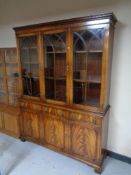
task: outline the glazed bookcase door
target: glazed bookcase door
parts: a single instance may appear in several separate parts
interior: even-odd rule
[[[5,104],[9,103],[8,102],[7,88],[6,83],[6,72],[5,67],[4,54],[4,50],[2,49],[0,49],[0,103]]]
[[[104,27],[99,27],[91,26],[86,28],[81,28],[73,31],[73,103],[76,104],[88,106],[92,106],[99,107],[100,105],[101,88],[102,80],[102,70],[103,50],[105,31],[106,31]]]
[[[48,33],[43,35],[43,43],[44,59],[44,63],[45,81],[45,98],[48,100],[54,100],[60,102],[66,102],[66,87],[67,83],[66,78],[67,80],[66,65],[66,32],[60,32],[56,33]]]
[[[35,97],[39,97],[40,96],[39,79],[39,70],[38,53],[38,40],[36,35],[31,35],[33,36],[24,36],[19,38],[19,40],[20,56],[22,71],[22,77],[23,91],[23,95]]]
[[[18,64],[16,52],[16,48],[9,48],[4,50],[6,51],[4,52],[5,56],[6,73],[7,84],[8,94],[8,104],[12,106],[17,106],[18,104],[17,100],[18,100],[19,95],[18,76],[19,78],[18,68]]]

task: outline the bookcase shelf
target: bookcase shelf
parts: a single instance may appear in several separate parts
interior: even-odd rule
[[[85,80],[77,79],[72,79],[76,82],[87,83],[101,83],[101,81],[97,79],[91,79],[87,80],[89,79]]]
[[[73,52],[76,54],[84,54],[93,53],[91,54],[95,53],[93,54],[97,53],[101,53],[100,54],[104,51],[100,50],[90,50],[86,51],[82,50],[78,50]]]
[[[44,53],[49,54],[66,54],[66,51],[57,51],[55,52],[49,51]]]
[[[33,65],[37,64],[38,66],[38,62],[23,62],[23,64],[33,64],[31,65],[35,64]]]
[[[30,46],[25,47],[21,47],[21,50],[31,50],[32,49],[37,50],[37,47],[36,46],[32,46],[30,43]]]
[[[46,77],[48,76],[44,77],[47,79],[58,80],[66,80],[66,77]]]
[[[18,62],[6,62],[6,64],[18,64]]]

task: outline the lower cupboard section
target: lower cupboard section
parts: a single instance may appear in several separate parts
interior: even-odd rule
[[[96,120],[94,124],[91,119],[90,123],[87,118],[90,117],[87,115],[82,117],[83,114],[77,114],[76,112],[76,118],[75,118],[73,113],[73,118],[72,119],[72,114],[68,111],[52,109],[50,109],[46,111],[37,111],[22,109],[21,116],[20,115],[21,129],[21,138],[24,139],[31,140],[37,143],[44,145],[52,149],[61,153],[64,153],[79,160],[99,166],[102,158],[102,140],[101,133],[102,129],[101,122]]]

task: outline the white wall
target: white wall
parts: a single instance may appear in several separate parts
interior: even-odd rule
[[[67,18],[74,17],[84,16],[92,14],[97,14],[105,12],[113,12],[117,17],[119,21],[116,26],[114,42],[113,60],[112,71],[111,87],[110,100],[111,107],[109,127],[108,144],[108,149],[114,152],[122,154],[131,157],[131,133],[130,129],[131,125],[131,57],[130,59],[131,53],[131,18],[131,4],[130,0],[125,0],[124,2],[116,0],[110,0],[108,3],[103,1],[93,0],[91,1],[92,3],[87,2],[87,0],[75,1],[74,2],[70,0],[72,3],[67,6],[68,3],[67,0],[65,2],[61,0],[63,2],[58,6],[53,4],[49,10],[49,3],[47,3],[47,11],[46,9],[46,5],[41,2],[40,6],[38,3],[37,3],[29,7],[27,2],[25,13],[20,10],[13,10],[13,5],[11,8],[13,15],[10,15],[10,5],[6,5],[5,12],[3,9],[0,13],[0,16],[5,14],[7,16],[0,17],[0,47],[7,47],[16,46],[15,35],[11,27],[22,25],[30,24]],[[0,0],[0,4],[2,1],[2,5],[0,8],[4,6],[4,0]],[[23,4],[20,4],[22,8],[24,8],[24,4],[23,0]],[[18,2],[14,7],[17,8]],[[37,6],[35,11],[35,5]],[[43,12],[41,11],[43,7]],[[75,3],[75,6],[72,5]],[[36,13],[38,10],[38,14]],[[36,1],[32,0],[34,2]]]

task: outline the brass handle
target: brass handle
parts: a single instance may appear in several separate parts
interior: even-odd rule
[[[96,124],[96,120],[97,119],[93,118],[93,124],[97,125]]]

